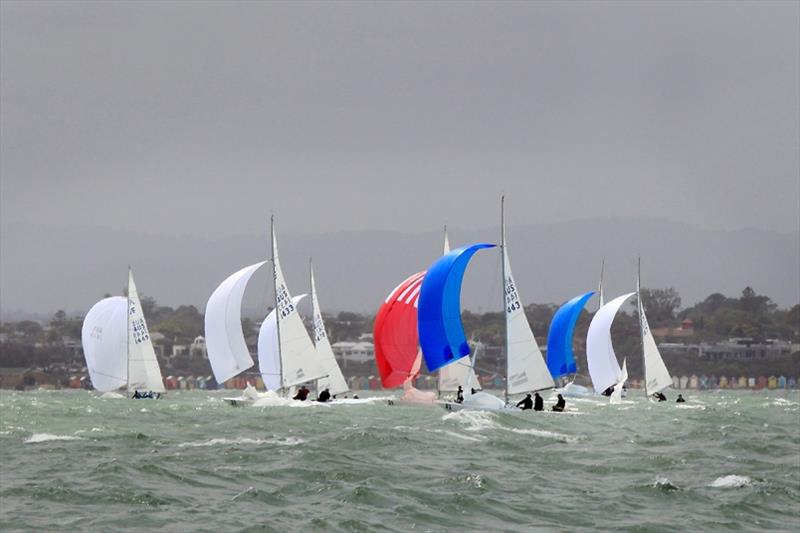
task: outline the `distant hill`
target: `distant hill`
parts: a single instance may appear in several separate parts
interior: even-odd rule
[[[509,248],[514,274],[524,302],[558,303],[597,285],[601,259],[605,257],[605,284],[608,295],[635,289],[636,255],[641,256],[644,287],[676,287],[686,307],[714,292],[736,297],[748,285],[785,308],[800,302],[800,232],[787,234],[749,229],[722,231],[702,230],[680,223],[658,220],[624,219],[594,219],[548,225],[514,226],[508,228]],[[49,314],[58,309],[83,313],[105,293],[119,294],[126,281],[126,266],[131,262],[140,292],[168,305],[193,304],[201,309],[217,284],[235,270],[268,256],[267,234],[234,236],[222,239],[140,234],[95,227],[27,225],[4,225],[0,242],[0,299],[4,321],[33,313]],[[441,251],[442,232],[412,233],[377,231],[299,234],[277,227],[282,264],[292,293],[308,291],[308,256],[314,258],[321,303],[326,311],[350,310],[358,312],[373,312],[388,292],[407,275],[426,268]],[[477,254],[465,280],[463,306],[478,311],[499,309],[499,255],[489,250]],[[273,301],[266,271],[256,274],[244,306],[256,315]],[[497,243],[498,228],[470,231],[451,228],[450,239],[452,246],[481,240]]]

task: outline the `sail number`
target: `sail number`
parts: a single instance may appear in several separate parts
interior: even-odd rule
[[[521,308],[521,304],[518,295],[513,279],[510,276],[506,278],[505,287],[505,303],[506,313],[509,314]]]
[[[281,284],[278,288],[277,295],[277,302],[278,310],[280,318],[285,318],[292,313],[296,309],[289,295],[285,285]]]
[[[326,334],[321,316],[317,315],[314,318],[314,325],[315,341],[318,342],[326,338]]]

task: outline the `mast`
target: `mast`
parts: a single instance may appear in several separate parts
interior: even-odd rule
[[[604,271],[604,257],[601,261],[601,269],[598,290],[599,295],[598,310],[604,305],[603,281]]]
[[[280,380],[279,392],[284,389],[283,371],[283,364],[281,351],[280,330],[280,312],[278,300],[277,273],[277,265],[275,259],[275,251],[276,245],[275,241],[274,218],[274,214],[271,217],[271,259],[273,267],[273,282],[275,309],[276,327],[278,350],[278,356]]]
[[[641,285],[640,281],[641,275],[641,259],[639,256],[637,259],[637,304],[638,308],[637,311],[640,330],[641,350],[643,359],[644,389],[646,398],[648,397],[647,384],[647,372],[644,342],[643,315],[643,307],[641,299]]]
[[[126,361],[127,366],[126,389],[130,391],[130,309],[131,305],[130,292],[130,282],[132,275],[132,270],[130,264],[128,266],[129,275],[127,293],[126,318]]]
[[[508,392],[509,388],[509,353],[508,330],[508,323],[506,295],[507,287],[506,283],[505,260],[506,255],[505,244],[504,205],[504,194],[501,198],[501,256],[502,288],[502,294],[503,314],[506,322],[505,329],[505,341],[506,369],[504,397],[505,403],[508,404],[509,400],[509,396]]]
[[[443,256],[450,252],[450,248],[448,236],[447,231],[447,226],[445,223],[444,227],[443,250]],[[441,381],[441,371],[440,369],[438,379],[436,380],[437,394],[437,398],[441,399],[441,387],[440,389]]]

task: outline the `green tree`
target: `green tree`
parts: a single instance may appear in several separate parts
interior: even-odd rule
[[[667,322],[674,320],[676,316],[676,311],[680,308],[681,302],[681,298],[676,289],[670,287],[663,289],[653,289],[641,288],[641,296],[646,315],[650,323],[655,324]],[[635,307],[637,304],[634,300],[631,304]]]

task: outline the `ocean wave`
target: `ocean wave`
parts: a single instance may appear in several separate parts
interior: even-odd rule
[[[26,444],[32,444],[53,441],[62,441],[85,440],[81,437],[75,436],[57,435],[46,433],[35,433],[23,442]]]
[[[288,437],[284,439],[267,439],[257,438],[239,437],[237,438],[214,438],[206,441],[192,442],[185,442],[178,444],[178,447],[184,448],[203,447],[226,445],[248,444],[253,445],[262,445],[295,446],[307,442],[303,439],[295,437]]]
[[[478,435],[476,436],[470,436],[461,434],[456,432],[445,430],[432,430],[436,433],[441,433],[449,436],[473,442],[479,442],[487,439],[486,437]]]
[[[709,486],[715,488],[738,488],[752,485],[753,483],[752,479],[747,476],[735,475],[726,475],[715,479]]]
[[[678,486],[672,483],[667,477],[663,476],[658,476],[655,480],[651,486],[660,490],[668,492],[677,491],[682,490]]]
[[[465,430],[476,432],[499,427],[489,412],[481,411],[462,410],[462,411],[449,412],[442,416],[442,420],[453,420],[465,425]]]
[[[519,434],[530,435],[552,439],[562,442],[573,443],[578,441],[577,437],[552,431],[535,429],[526,429],[510,428],[509,431]]]

